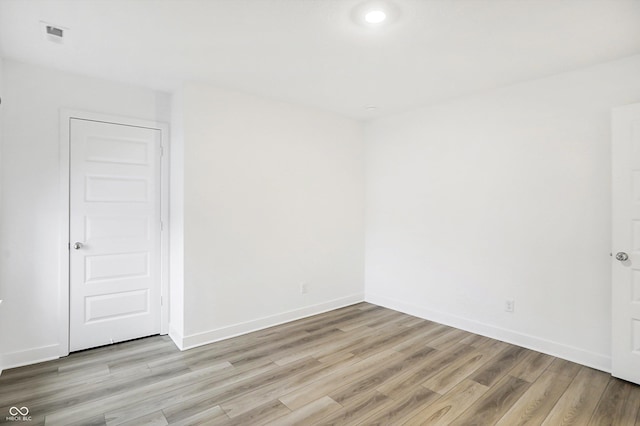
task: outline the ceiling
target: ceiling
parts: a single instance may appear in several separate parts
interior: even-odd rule
[[[221,86],[294,103],[321,108],[358,119],[371,118],[640,53],[640,0],[388,0],[397,13],[390,23],[373,28],[360,25],[354,11],[364,1],[360,0],[0,0],[0,52],[3,57],[93,76],[128,82],[170,92],[184,81],[208,82]],[[45,41],[40,21],[67,28],[64,45]]]

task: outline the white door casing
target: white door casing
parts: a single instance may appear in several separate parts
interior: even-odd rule
[[[628,381],[640,384],[640,104],[614,108],[612,115],[612,298],[612,375]]]
[[[168,233],[167,225],[168,207],[168,158],[160,155],[167,144],[168,127],[161,123],[77,111],[63,110],[61,114],[61,208],[63,213],[61,238],[65,247],[61,255],[60,320],[60,356],[73,351],[157,333],[166,334],[168,330]],[[73,247],[77,241],[83,245],[77,249]]]

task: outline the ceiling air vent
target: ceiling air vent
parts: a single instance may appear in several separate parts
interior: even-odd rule
[[[65,44],[65,38],[67,35],[68,29],[64,27],[45,22],[41,22],[43,33],[45,40],[59,44]]]
[[[64,31],[63,29],[52,26],[47,25],[46,27],[46,31],[48,35],[62,38],[64,33]]]

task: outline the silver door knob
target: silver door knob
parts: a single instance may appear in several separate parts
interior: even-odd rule
[[[624,252],[618,252],[615,257],[617,260],[623,262],[628,260],[629,258],[628,254]]]
[[[82,248],[83,247],[83,243],[79,242],[75,242],[73,245],[73,248],[77,250]]]

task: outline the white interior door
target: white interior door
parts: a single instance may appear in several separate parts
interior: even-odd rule
[[[613,234],[612,297],[612,376],[640,384],[640,103],[614,109],[613,113],[612,140],[613,177],[612,182],[612,230]]]
[[[161,130],[71,118],[70,123],[70,227],[70,311],[69,350],[73,351],[160,333],[160,152]]]

